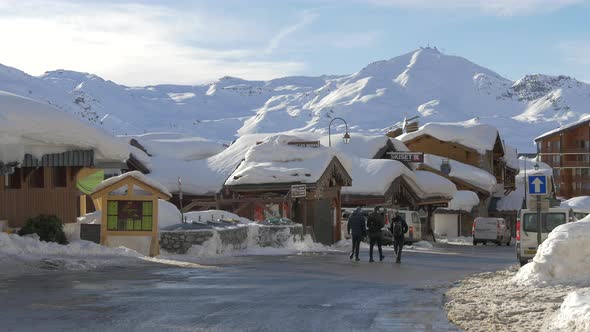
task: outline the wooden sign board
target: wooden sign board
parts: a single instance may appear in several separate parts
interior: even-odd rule
[[[423,163],[424,161],[424,153],[422,152],[388,152],[388,155],[389,153],[391,159],[394,160],[406,162]]]
[[[319,148],[320,146],[320,141],[294,141],[286,143],[289,145],[294,145],[300,147],[306,147]]]
[[[292,185],[291,188],[291,197],[294,198],[302,197],[306,197],[307,195],[306,185],[304,184],[300,185]]]

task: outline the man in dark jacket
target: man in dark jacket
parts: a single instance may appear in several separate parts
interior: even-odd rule
[[[408,226],[405,220],[396,212],[394,217],[390,226],[390,230],[393,235],[394,249],[396,256],[396,263],[401,263],[401,259],[402,251],[404,243],[404,236],[408,231]]]
[[[374,262],[373,257],[373,249],[376,243],[379,252],[380,260],[381,262],[384,258],[382,251],[382,229],[384,226],[384,220],[383,216],[380,211],[379,207],[375,207],[374,211],[368,216],[367,221],[368,234],[370,243],[370,257],[369,262]]]
[[[365,217],[363,216],[361,208],[359,207],[352,213],[348,220],[347,225],[348,234],[352,234],[352,250],[350,256],[351,260],[354,256],[356,261],[359,261],[359,255],[360,243],[362,239],[366,234]]]

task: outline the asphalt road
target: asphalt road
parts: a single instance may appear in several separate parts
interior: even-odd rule
[[[257,256],[224,258],[207,261],[215,268],[182,268],[166,265],[152,264],[130,267],[116,267],[88,272],[49,271],[45,274],[24,276],[0,281],[0,330],[7,331],[325,331],[457,331],[457,327],[449,323],[442,307],[444,291],[454,282],[476,272],[496,270],[515,263],[514,247],[484,246],[442,246],[429,251],[407,250],[401,265],[394,264],[391,250],[386,251],[388,258],[383,262],[369,263],[365,248],[361,262],[351,262],[344,252],[282,256]]]

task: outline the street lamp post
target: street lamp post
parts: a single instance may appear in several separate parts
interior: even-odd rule
[[[343,140],[345,144],[348,144],[350,141],[350,137],[351,139],[348,129],[347,123],[343,118],[337,117],[330,121],[328,129],[329,131],[329,145],[331,148],[331,128],[332,122],[336,120],[340,120],[344,123],[346,127],[346,131],[344,135],[343,136]]]

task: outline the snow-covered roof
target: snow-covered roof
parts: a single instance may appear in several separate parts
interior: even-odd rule
[[[146,133],[148,134],[123,136],[126,138],[134,138],[145,148],[150,155],[155,156],[187,161],[194,160],[204,159],[217,154],[226,149],[223,145],[214,141],[204,138],[191,136],[179,133]]]
[[[465,211],[470,212],[474,206],[478,205],[480,201],[476,193],[472,191],[460,190],[455,192],[453,198],[449,203],[448,209],[453,210],[461,210]]]
[[[486,191],[492,193],[497,183],[496,178],[488,172],[482,169],[466,164],[450,159],[448,162],[451,169],[448,175],[451,177],[457,178]],[[443,158],[435,155],[425,154],[424,157],[424,165],[436,170],[440,170],[444,160]]]
[[[351,138],[348,144],[343,143],[342,134],[332,134],[331,145],[335,149],[350,155],[354,155],[363,158],[371,159],[384,147],[388,144],[389,137],[383,135],[377,136],[371,136],[355,133],[351,133]],[[321,144],[327,146],[329,145],[328,136],[321,136],[319,139]]]
[[[132,171],[113,177],[109,178],[101,182],[94,190],[92,194],[96,193],[104,189],[113,184],[123,180],[127,178],[131,177],[152,187],[160,191],[164,194],[168,196],[172,196],[170,192],[168,191],[166,187],[154,180],[149,178],[145,175],[138,171]]]
[[[586,123],[590,123],[590,115],[584,115],[586,116],[582,116],[579,120],[547,132],[534,138],[534,141],[536,141],[543,138],[563,131]]]
[[[416,182],[423,192],[421,198],[436,197],[444,197],[451,198],[457,190],[456,185],[451,181],[444,177],[434,173],[426,171],[418,171],[420,170],[414,172]]]
[[[400,135],[398,139],[405,143],[424,135],[428,135],[436,138],[442,141],[454,142],[476,150],[481,154],[493,150],[498,134],[497,128],[487,124],[482,124],[473,119],[468,121],[453,123],[428,123],[420,127],[417,131]]]
[[[505,153],[503,157],[505,161],[507,166],[518,171],[520,169],[519,167],[517,151],[516,149],[508,145],[504,145],[504,149]]]
[[[289,142],[302,141],[300,137],[285,135],[277,135],[265,139],[262,143],[250,148],[247,152],[244,160],[225,182],[226,185],[258,184],[267,183],[313,183],[317,182],[335,156],[350,174],[351,166],[350,161],[334,149],[323,146],[315,147],[303,147],[288,144]]]
[[[67,113],[47,104],[0,90],[0,162],[21,162],[26,154],[30,154],[37,159],[46,154],[60,153],[73,150],[84,149],[94,149],[95,161],[113,161],[124,162],[129,156],[127,144],[124,140],[116,138],[101,129],[79,120]]]
[[[518,160],[520,172],[515,179],[515,183],[516,189],[507,195],[502,195],[496,205],[496,209],[499,211],[517,211],[521,209],[525,195],[525,175],[542,174],[552,178],[552,168],[543,162],[537,162],[535,160],[523,158],[519,158]],[[535,172],[534,167],[535,163],[539,164],[539,170]]]
[[[384,195],[392,184],[398,177],[403,176],[411,179],[415,178],[413,172],[400,162],[395,160],[379,159],[353,158],[352,163],[351,176],[353,180],[351,187],[343,187],[341,191],[344,194],[371,195]]]

